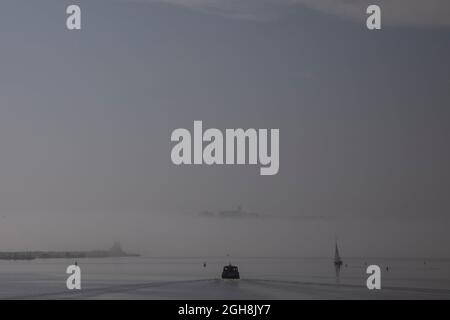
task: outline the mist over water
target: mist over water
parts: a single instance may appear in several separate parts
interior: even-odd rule
[[[279,215],[275,217],[236,218],[205,217],[195,213],[181,214],[156,214],[149,218],[131,214],[124,220],[120,218],[112,219],[101,218],[94,216],[68,220],[64,217],[37,227],[31,224],[24,229],[27,237],[16,233],[13,220],[7,224],[8,228],[0,236],[0,241],[11,241],[15,245],[3,246],[3,251],[34,250],[50,251],[54,250],[69,251],[101,249],[109,249],[114,241],[119,241],[126,252],[133,252],[148,256],[161,257],[225,256],[258,257],[333,257],[335,236],[338,237],[341,253],[344,257],[431,258],[446,258],[445,246],[436,245],[435,241],[445,243],[449,222],[443,218],[438,224],[421,219],[411,220],[406,224],[403,220],[377,219],[363,221],[349,217],[338,219],[334,218],[286,217]],[[433,239],[427,238],[427,228],[435,230]]]
[[[363,285],[365,261],[393,269],[386,277],[387,286],[416,288],[449,289],[450,229],[450,124],[450,63],[450,32],[445,17],[447,2],[437,14],[427,5],[423,16],[417,17],[414,10],[400,10],[393,4],[382,31],[370,33],[356,15],[359,5],[348,3],[348,12],[341,13],[330,1],[262,1],[234,2],[214,1],[215,6],[204,6],[204,1],[77,1],[83,10],[83,29],[76,32],[67,31],[64,23],[67,1],[41,0],[35,6],[24,0],[1,0],[0,13],[0,251],[74,251],[107,250],[118,240],[126,252],[142,254],[141,258],[78,261],[86,272],[88,286],[129,285],[170,280],[206,280],[216,286],[221,269],[229,260],[238,263],[244,276],[243,288],[258,294],[280,290],[288,297],[304,297],[300,289],[287,290],[296,281],[335,283],[332,261],[336,239],[344,263],[342,285]],[[192,128],[194,121],[202,121],[204,128],[279,129],[279,172],[272,176],[260,176],[259,166],[237,165],[209,166],[175,166],[171,160],[171,133],[178,128]],[[30,288],[17,280],[26,279],[38,285],[43,295],[58,291],[64,284],[64,266],[75,261],[37,260],[29,261],[0,261],[0,298],[21,295]],[[258,290],[261,280],[290,282],[286,284],[266,284]],[[220,212],[244,208],[230,218]],[[211,292],[204,282],[191,284]],[[101,289],[100,296],[108,296],[108,289]],[[204,260],[209,262],[206,270],[200,269]],[[228,286],[216,296],[230,293]]]

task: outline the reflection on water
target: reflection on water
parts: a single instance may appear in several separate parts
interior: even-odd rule
[[[341,265],[337,264],[335,264],[335,269],[336,279],[336,283],[338,283],[339,285],[340,281],[340,273]]]

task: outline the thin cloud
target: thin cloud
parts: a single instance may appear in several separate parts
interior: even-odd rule
[[[450,1],[446,0],[289,0],[293,5],[302,5],[319,11],[355,21],[363,21],[367,18],[365,12],[367,7],[372,4],[380,5],[382,13],[382,21],[383,25],[393,26],[414,27],[439,27],[450,28]]]
[[[334,15],[344,19],[353,21],[364,22],[366,18],[366,8],[372,4],[376,4],[380,6],[382,10],[382,21],[384,26],[419,27],[427,27],[450,28],[450,1],[446,0],[134,0],[142,2],[164,2],[169,4],[182,6],[205,13],[218,15],[229,18],[242,20],[263,21],[270,21],[279,18],[288,14],[294,9],[303,7],[327,14]]]
[[[208,0],[152,0],[187,7],[194,10],[209,14],[213,14],[225,17],[239,20],[258,21],[264,22],[276,19],[284,14],[289,7],[289,0]]]

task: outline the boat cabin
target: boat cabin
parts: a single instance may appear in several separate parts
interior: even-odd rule
[[[239,275],[238,267],[230,264],[226,266],[224,266],[222,274],[222,279],[240,279],[240,273]]]

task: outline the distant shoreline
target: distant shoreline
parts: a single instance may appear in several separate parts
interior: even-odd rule
[[[34,251],[36,252],[0,252],[0,260],[23,260],[46,259],[56,259],[79,258],[98,258],[121,257],[136,257],[141,256],[138,254],[126,254],[128,253],[120,254],[112,254],[108,251],[92,251],[82,252],[84,251],[76,252],[72,252],[70,251],[64,252]]]
[[[119,243],[115,243],[110,250],[77,251],[27,251],[5,252],[0,252],[0,260],[23,260],[46,259],[69,259],[92,258],[99,258],[122,257],[138,257],[141,255],[132,253],[127,253],[123,251]]]

